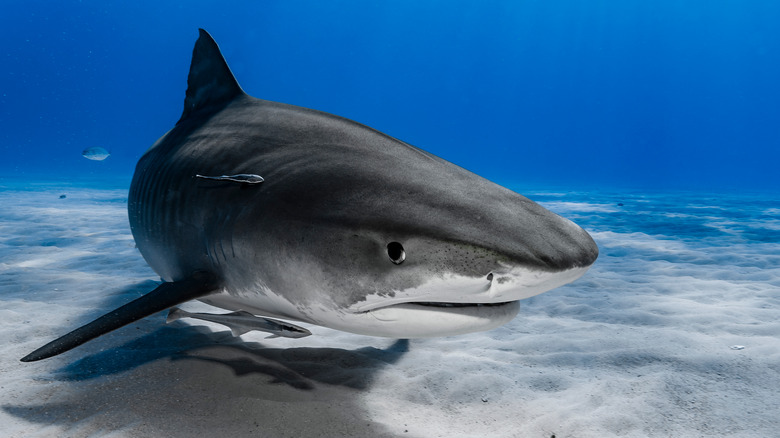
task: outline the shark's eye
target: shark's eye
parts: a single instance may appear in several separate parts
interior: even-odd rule
[[[405,259],[406,255],[403,247],[400,243],[396,242],[390,242],[387,246],[387,252],[390,259],[394,264],[401,264]]]

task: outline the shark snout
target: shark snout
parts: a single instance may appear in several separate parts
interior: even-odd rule
[[[556,215],[557,221],[560,225],[554,228],[552,235],[548,237],[553,249],[550,254],[546,256],[542,255],[542,260],[546,262],[548,266],[551,270],[567,270],[575,268],[586,268],[592,265],[598,257],[599,250],[597,245],[588,232],[571,221]]]
[[[514,267],[534,269],[551,272],[560,272],[578,268],[586,268],[592,265],[598,257],[598,247],[588,232],[573,222],[536,205],[534,210],[526,211],[516,219],[515,226],[505,236],[502,246],[497,250],[506,256],[505,264],[510,273]],[[497,270],[494,275],[496,281],[507,281],[499,275],[502,270]]]
[[[512,301],[527,298],[574,281],[585,273],[598,257],[598,247],[587,231],[570,221],[540,207],[534,213],[535,233],[528,233],[527,227],[521,227],[508,235],[499,251],[502,255],[491,270],[482,278],[487,282],[486,291],[482,295],[492,302]],[[527,215],[524,219],[528,222]]]

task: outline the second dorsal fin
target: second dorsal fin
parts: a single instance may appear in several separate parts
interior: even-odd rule
[[[229,68],[213,38],[204,29],[199,29],[200,35],[195,44],[188,79],[188,84],[183,113],[180,120],[184,120],[193,113],[212,107],[219,108],[225,105],[238,96],[244,93]]]

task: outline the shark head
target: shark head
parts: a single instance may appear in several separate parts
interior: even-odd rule
[[[243,262],[231,263],[229,278],[243,279],[240,296],[249,296],[252,290],[263,290],[262,304],[253,309],[341,330],[368,335],[407,338],[461,334],[494,328],[511,320],[519,310],[518,301],[566,284],[582,276],[598,255],[598,248],[586,231],[527,198],[417,148],[346,119],[289,106],[261,101],[254,104],[285,119],[284,143],[265,148],[252,168],[262,173],[265,181],[240,201],[250,218],[229,237]],[[304,132],[304,138],[318,138],[321,142],[289,141]]]

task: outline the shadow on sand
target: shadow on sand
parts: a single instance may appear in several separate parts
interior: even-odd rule
[[[269,348],[259,343],[245,343],[226,332],[211,332],[206,328],[176,323],[156,329],[160,321],[150,318],[119,330],[115,334],[126,339],[139,329],[151,333],[116,346],[109,346],[113,334],[91,342],[92,351],[103,350],[64,366],[50,373],[31,378],[31,391],[17,400],[18,404],[1,406],[6,412],[42,427],[55,426],[62,436],[82,436],[120,431],[120,436],[195,436],[199,435],[296,437],[321,436],[395,436],[382,426],[372,423],[361,402],[361,394],[369,390],[374,379],[383,368],[396,363],[408,350],[408,341],[400,339],[385,349],[367,347],[351,350],[332,348]]]
[[[82,381],[126,372],[158,360],[167,358],[172,361],[193,360],[226,367],[237,377],[253,374],[268,376],[273,384],[283,383],[298,389],[314,389],[314,383],[343,386],[355,389],[369,389],[373,376],[385,366],[396,363],[408,350],[408,340],[398,340],[386,349],[367,347],[354,350],[309,347],[295,348],[269,348],[257,342],[245,342],[233,337],[227,331],[212,333],[206,328],[175,323],[178,327],[165,326],[152,333],[118,347],[90,355],[55,371],[53,379],[67,381]]]

